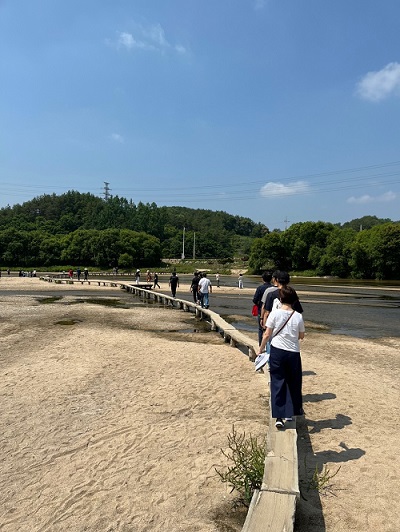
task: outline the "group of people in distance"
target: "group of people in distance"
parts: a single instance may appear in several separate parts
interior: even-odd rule
[[[190,287],[194,303],[199,305],[203,308],[209,309],[209,294],[212,293],[212,285],[210,280],[207,276],[207,273],[195,271]],[[176,292],[179,285],[179,278],[174,271],[169,278],[169,286],[171,290],[172,297],[176,297]],[[217,286],[219,286],[219,273],[216,277],[217,281]]]
[[[147,269],[146,276],[146,283],[152,283],[153,285],[154,290],[156,287],[161,288],[158,281],[158,275],[156,272],[152,273],[148,270]],[[137,269],[135,273],[135,279],[137,286],[140,283],[141,271],[140,269]]]
[[[299,340],[304,339],[305,329],[302,314],[303,310],[296,292],[289,284],[291,278],[287,272],[277,270],[272,273],[266,272],[262,275],[263,283],[257,288],[253,298],[253,303],[258,306],[258,328],[259,352],[255,362],[255,371],[259,371],[269,363],[272,417],[277,419],[275,425],[278,429],[283,429],[286,421],[291,421],[293,417],[303,415],[302,400],[302,368],[300,354]]]
[[[195,271],[194,276],[191,283],[190,290],[192,293],[194,303],[199,304],[203,308],[209,309],[209,294],[212,293],[212,285],[210,280],[207,276],[206,272],[201,272]],[[219,275],[217,272],[216,276],[217,282],[217,286],[219,286]]]
[[[212,293],[212,286],[211,282],[208,278],[206,273],[195,271],[190,287],[194,303],[201,305],[202,309],[203,308],[209,309],[209,294]],[[171,293],[173,297],[176,297],[176,291],[179,286],[179,278],[175,272],[173,272],[169,280],[169,285],[171,289]],[[219,274],[217,274],[217,284],[219,287]]]

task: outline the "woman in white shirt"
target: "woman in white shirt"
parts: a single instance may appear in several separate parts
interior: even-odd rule
[[[260,348],[260,356],[265,350],[266,343],[270,340],[271,344],[269,363],[270,367],[270,375],[271,397],[272,417],[276,419],[276,427],[280,429],[284,427],[284,420],[289,420],[294,416],[303,415],[302,400],[302,368],[300,355],[299,340],[304,338],[305,332],[304,322],[301,314],[293,310],[292,306],[298,298],[295,290],[289,286],[280,288],[281,308],[273,310],[269,315],[266,324],[266,328]]]

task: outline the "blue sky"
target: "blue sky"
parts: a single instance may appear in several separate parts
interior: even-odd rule
[[[320,220],[340,223],[369,214],[399,220],[400,176],[400,2],[396,0],[337,0],[331,3],[318,0],[84,0],[0,0],[0,207],[22,203],[37,196],[74,190],[102,195],[106,181],[112,194],[138,201],[227,211],[281,229],[299,221]]]

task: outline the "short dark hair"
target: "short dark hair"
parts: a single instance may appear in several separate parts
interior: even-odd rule
[[[283,271],[280,271],[277,278],[276,278],[279,284],[284,285],[285,285],[289,284],[290,280],[290,276],[287,272]]]
[[[280,274],[280,271],[279,270],[275,270],[272,274],[272,278],[277,280]]]
[[[279,289],[279,294],[281,303],[289,305],[293,305],[298,299],[297,293],[296,293],[295,289],[290,286],[281,286],[283,287]]]
[[[270,271],[266,271],[262,274],[262,278],[264,282],[270,282],[272,278],[272,273]]]

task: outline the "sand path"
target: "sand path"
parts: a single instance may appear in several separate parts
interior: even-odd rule
[[[153,307],[109,308],[77,300],[72,293],[82,286],[48,284],[34,278],[2,278],[0,304],[0,390],[1,406],[0,425],[1,465],[0,531],[67,531],[239,531],[244,516],[230,511],[231,496],[215,474],[214,467],[225,463],[221,453],[233,424],[240,431],[266,435],[268,392],[265,375],[255,374],[245,355],[225,344],[218,334],[194,333],[195,317],[178,310]],[[363,340],[310,332],[302,345],[306,422],[300,426],[300,455],[307,465],[302,472],[302,492],[307,499],[300,502],[296,528],[300,531],[396,531],[400,529],[398,487],[398,432],[394,410],[399,403],[399,339]],[[320,469],[325,465],[332,473],[341,467],[323,496],[306,488],[315,465]],[[63,298],[50,304],[39,303],[36,297],[24,295],[25,290],[59,291]],[[115,289],[104,288],[104,298],[119,297]],[[6,295],[8,291],[19,290],[19,295]]]

